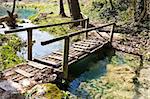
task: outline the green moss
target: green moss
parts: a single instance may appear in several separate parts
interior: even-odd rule
[[[2,46],[0,46],[0,63],[1,61],[0,66],[1,64],[0,69],[0,71],[5,69],[7,68],[11,68],[9,67],[15,66],[15,65],[20,63],[23,62],[23,58],[19,58],[17,55],[17,51],[20,51],[21,49],[22,44],[20,39],[15,35],[4,35],[0,34],[0,39],[2,43]]]
[[[42,6],[39,4],[37,5],[41,7],[37,8],[39,9],[38,13],[35,15],[30,17],[29,19],[35,24],[40,25],[55,24],[66,22],[72,21],[71,20],[71,18],[67,17],[63,17],[63,18],[59,16],[59,5],[55,3],[51,3],[53,4],[46,4]],[[70,25],[66,24],[68,25],[58,26],[56,26],[47,28],[43,28],[39,30],[46,31],[55,35],[62,35],[72,32],[77,31],[77,29],[73,28],[70,29]],[[69,13],[68,6],[65,4],[64,6],[66,13]],[[46,15],[47,16],[42,16],[41,12],[42,13],[45,13]]]
[[[46,94],[43,96],[47,98],[45,99],[51,99],[55,97],[55,99],[61,99],[63,97],[63,93],[62,92],[56,85],[52,84],[45,84],[44,87],[46,87],[47,91],[46,89]]]

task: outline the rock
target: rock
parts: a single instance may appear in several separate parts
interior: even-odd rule
[[[26,98],[22,95],[18,93],[13,93],[9,91],[7,91],[3,93],[0,97],[0,99],[24,99]]]

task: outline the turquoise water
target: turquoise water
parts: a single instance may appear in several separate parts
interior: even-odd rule
[[[37,13],[38,12],[34,9],[18,9],[17,12],[20,18],[27,19],[28,17],[33,15]]]
[[[18,15],[18,17],[24,19],[28,19],[28,17],[33,15],[37,13],[38,12],[34,9],[26,8],[16,8],[16,11],[15,11]],[[0,6],[0,16],[7,15],[8,15],[7,10],[11,11],[11,8],[2,6]]]
[[[107,72],[107,65],[110,64],[119,64],[117,65],[125,64],[125,60],[122,55],[123,54],[117,53],[115,53],[117,54],[110,59],[110,57],[104,57],[106,58],[102,59],[101,60],[96,58],[96,55],[93,55],[91,56],[87,59],[82,61],[78,64],[76,64],[77,67],[73,69],[74,70],[70,72],[76,75],[78,73],[74,73],[77,72],[82,71],[83,68],[84,70],[84,72],[83,72],[77,76],[76,76],[74,80],[73,79],[69,85],[68,89],[69,91],[72,95],[72,96],[75,95],[75,97],[80,97],[82,99],[92,99],[93,95],[91,98],[90,94],[92,93],[89,93],[88,88],[90,87],[94,89],[93,92],[95,89],[95,94],[96,92],[101,93],[103,89],[104,88],[98,87],[98,86],[96,82],[98,82],[101,77],[105,75]],[[75,69],[79,68],[78,69],[78,70]]]

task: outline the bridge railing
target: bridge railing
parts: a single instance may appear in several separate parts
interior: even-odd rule
[[[23,31],[27,31],[27,41],[28,45],[27,43],[28,47],[27,45],[28,48],[28,52],[27,50],[28,53],[27,58],[28,60],[32,60],[32,37],[33,31],[34,29],[45,28],[50,28],[51,27],[64,25],[77,23],[80,22],[80,23],[83,22],[85,23],[85,28],[88,28],[89,20],[89,18],[85,18],[87,19],[82,19],[74,20],[69,22],[65,22],[56,24],[51,24],[45,25],[35,26],[23,28],[13,29],[5,31],[4,30],[5,34],[7,34],[14,33]]]
[[[49,40],[41,42],[41,46],[42,44],[43,46],[48,44],[62,40],[64,40],[64,47],[63,56],[63,60],[62,64],[63,68],[64,78],[67,79],[68,77],[68,63],[69,49],[70,38],[77,35],[85,33],[87,34],[89,32],[95,30],[99,30],[101,28],[109,26],[112,26],[110,32],[110,38],[109,42],[111,43],[113,38],[113,31],[115,23],[111,23],[109,24],[104,25],[97,27],[87,28],[87,29],[76,32],[75,32],[62,36]]]

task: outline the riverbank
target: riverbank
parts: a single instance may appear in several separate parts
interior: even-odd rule
[[[17,56],[17,52],[21,50],[21,48],[23,45],[20,38],[19,38],[15,35],[6,35],[0,34],[0,71],[2,71],[6,69],[16,65],[17,64],[24,62],[24,61],[23,57],[21,57]]]

